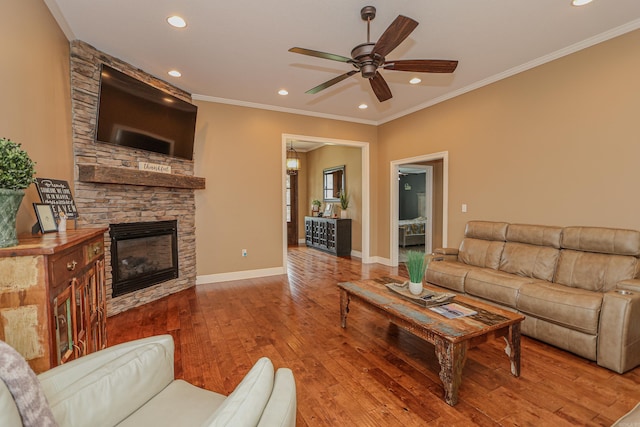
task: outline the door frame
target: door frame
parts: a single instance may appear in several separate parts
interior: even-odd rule
[[[399,247],[398,243],[399,205],[399,196],[398,175],[400,166],[436,160],[443,160],[443,184],[442,229],[442,243],[445,248],[448,242],[448,162],[448,151],[434,153],[408,158],[395,160],[390,162],[390,253],[390,265],[394,267],[398,266],[398,255]],[[434,224],[430,220],[431,230]],[[433,211],[433,206],[430,210]]]
[[[362,240],[361,244],[362,248],[361,255],[362,263],[366,264],[374,262],[370,255],[370,147],[369,142],[328,138],[291,134],[282,134],[282,182],[281,186],[282,190],[282,221],[283,231],[282,235],[283,249],[283,267],[286,271],[287,265],[287,241],[286,218],[286,206],[285,201],[286,193],[286,151],[290,141],[301,140],[333,145],[339,145],[357,147],[361,149],[362,189],[362,197],[361,230]]]

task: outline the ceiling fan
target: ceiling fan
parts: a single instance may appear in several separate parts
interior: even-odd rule
[[[363,20],[367,21],[367,42],[356,46],[352,49],[350,58],[339,55],[297,47],[293,47],[288,51],[301,54],[352,64],[355,69],[327,81],[307,91],[306,93],[314,94],[330,87],[359,72],[365,78],[369,80],[373,91],[380,102],[390,99],[392,95],[387,83],[379,72],[378,68],[390,70],[402,71],[436,73],[451,73],[457,68],[458,60],[435,60],[431,59],[409,60],[396,60],[386,61],[385,56],[395,49],[400,43],[406,39],[417,26],[418,22],[402,15],[398,16],[385,31],[376,43],[370,42],[370,23],[375,17],[377,9],[373,6],[365,6],[360,13]]]

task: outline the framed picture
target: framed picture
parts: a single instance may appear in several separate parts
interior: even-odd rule
[[[55,220],[54,213],[51,205],[49,204],[33,203],[34,209],[36,213],[41,232],[44,233],[54,232],[57,231],[57,224]]]
[[[331,203],[326,203],[323,215],[323,217],[327,217],[330,218],[333,214],[333,204]]]

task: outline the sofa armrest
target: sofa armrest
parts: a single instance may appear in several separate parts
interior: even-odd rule
[[[451,261],[449,262],[457,261],[458,257],[458,252],[459,252],[457,248],[436,248],[431,255],[429,261]]]
[[[270,427],[274,426],[283,427],[295,427],[296,423],[296,412],[297,408],[296,387],[294,377],[292,371],[287,368],[281,368],[276,371],[273,390],[258,424],[258,427]]]
[[[597,353],[597,361],[599,365],[622,374],[640,364],[640,329],[636,325],[640,324],[640,291],[627,289],[637,280],[620,282],[618,289],[604,293],[599,325]]]
[[[628,279],[630,280],[625,280],[617,283],[616,288],[620,290],[626,290],[640,293],[640,279]]]
[[[174,344],[170,334],[129,342],[105,349],[54,368],[38,376],[53,413],[59,425],[115,425],[135,411],[174,380]]]
[[[443,255],[453,255],[457,256],[459,252],[459,249],[455,248],[436,248],[433,252],[434,254]]]

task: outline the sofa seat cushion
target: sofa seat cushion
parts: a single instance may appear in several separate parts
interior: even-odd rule
[[[499,270],[509,273],[525,277],[530,277],[546,281],[552,281],[553,279],[560,251],[554,247],[542,246],[520,243],[506,242],[500,262]]]
[[[520,288],[525,284],[535,281],[535,279],[515,275],[488,269],[476,269],[468,273],[464,284],[465,292],[471,295],[492,301],[506,306],[515,308]]]
[[[155,396],[143,406],[119,424],[118,427],[159,426],[202,425],[216,410],[225,400],[226,396],[194,386],[182,380],[176,380]]]
[[[597,336],[581,332],[531,316],[527,315],[521,325],[521,332],[522,334],[550,344],[576,354],[589,360],[596,361],[597,355]]]
[[[465,289],[464,285],[467,274],[471,271],[480,268],[457,262],[441,261],[433,261],[429,263],[426,272],[426,281],[432,284],[459,292],[464,293]]]
[[[603,294],[546,282],[535,282],[521,286],[516,308],[526,314],[578,331],[595,336],[598,330],[598,325]]]
[[[632,256],[598,254],[565,249],[561,251],[555,276],[554,282],[571,287],[579,288],[592,291],[605,292],[614,289],[616,284],[621,281],[634,278],[638,268],[638,259]]]

